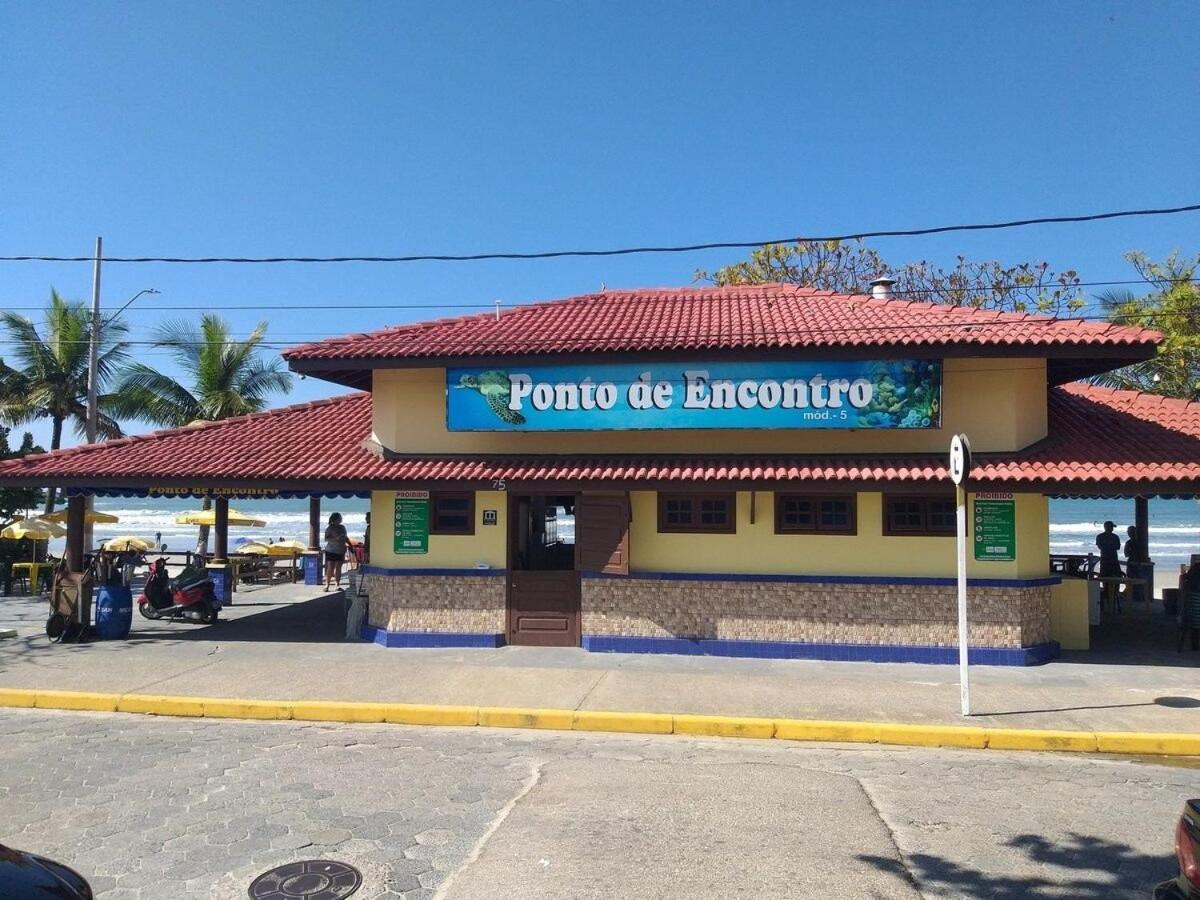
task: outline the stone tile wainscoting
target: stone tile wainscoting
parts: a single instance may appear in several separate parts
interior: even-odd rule
[[[368,566],[366,572],[369,601],[368,627],[373,631],[372,639],[389,646],[502,646],[506,612],[506,573],[502,570],[417,570],[401,574]]]
[[[957,590],[952,578],[851,578],[784,576],[738,576],[643,573],[631,576],[585,576],[582,589],[582,626],[585,647],[594,650],[692,653],[830,659],[947,662],[957,660]],[[1003,664],[1035,664],[1058,655],[1050,636],[1050,589],[1056,578],[1009,581],[977,579],[968,586],[969,640],[972,662]]]

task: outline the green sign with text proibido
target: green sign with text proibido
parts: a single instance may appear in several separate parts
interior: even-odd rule
[[[977,561],[1014,561],[1016,552],[1015,501],[1012,493],[998,492],[982,492],[975,495],[973,520],[974,556]]]
[[[394,535],[393,549],[395,554],[426,554],[428,550],[429,528],[429,493],[424,491],[398,491],[395,496],[393,536]]]

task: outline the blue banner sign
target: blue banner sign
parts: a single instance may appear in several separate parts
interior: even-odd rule
[[[569,431],[660,429],[884,429],[939,428],[942,374],[940,360],[895,360],[891,361],[691,362],[455,368],[447,368],[447,428],[451,431]]]

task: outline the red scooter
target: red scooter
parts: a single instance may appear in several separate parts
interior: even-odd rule
[[[142,593],[138,599],[138,610],[147,619],[184,619],[208,625],[217,621],[221,605],[215,594],[213,584],[204,570],[196,566],[187,566],[176,578],[171,579],[167,572],[166,558],[159,558],[152,564]]]

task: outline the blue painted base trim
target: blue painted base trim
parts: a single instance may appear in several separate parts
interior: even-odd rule
[[[430,633],[422,632],[394,632],[364,624],[362,638],[385,647],[420,648],[493,648],[505,646],[504,634],[461,633],[443,632]]]
[[[582,641],[584,649],[595,652],[654,653],[783,659],[803,659],[841,661],[906,662],[937,664],[957,664],[958,649],[953,647],[816,643],[772,641],[631,637],[584,635]],[[1058,643],[1050,642],[1023,648],[969,648],[969,663],[977,665],[1028,666],[1043,664],[1057,657],[1060,650]]]

